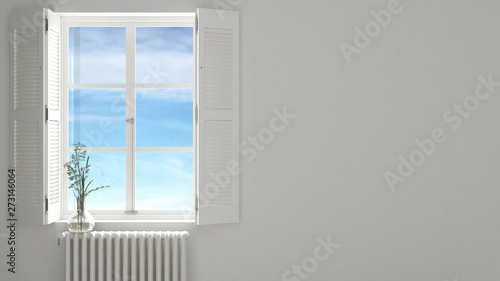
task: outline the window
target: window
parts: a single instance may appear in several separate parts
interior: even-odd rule
[[[72,206],[62,165],[71,151],[71,143],[79,141],[87,144],[96,179],[113,186],[90,206],[97,219],[162,220],[187,220],[196,218],[197,224],[206,224],[236,222],[239,218],[239,194],[238,139],[239,135],[238,30],[238,13],[227,11],[222,15],[214,10],[198,9],[196,14],[57,14],[46,9],[42,11],[21,11],[14,13],[11,19],[12,58],[11,63],[12,78],[12,166],[16,169],[18,181],[20,216],[27,221],[48,224],[64,217]],[[37,25],[40,14],[48,20]]]
[[[67,162],[74,142],[87,144],[87,153],[91,159],[91,177],[97,185],[110,185],[110,187],[95,193],[87,200],[87,206],[98,218],[125,217],[132,214],[154,217],[175,213],[194,220],[195,199],[194,195],[195,123],[194,58],[195,18],[194,14],[175,15],[150,18],[148,22],[138,17],[130,16],[125,19],[114,16],[62,17],[63,79],[63,162]],[[63,205],[63,217],[69,216],[75,207],[73,195],[65,190]]]

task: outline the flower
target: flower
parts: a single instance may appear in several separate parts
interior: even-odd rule
[[[70,182],[69,189],[72,189],[74,196],[78,198],[82,198],[86,197],[91,193],[97,190],[109,187],[109,185],[105,186],[100,186],[93,188],[89,188],[93,180],[87,182],[88,174],[90,169],[89,160],[90,156],[86,156],[86,150],[82,150],[87,146],[82,143],[78,142],[73,144],[74,148],[74,152],[71,156],[71,160],[64,164],[64,169],[65,168],[69,177]]]

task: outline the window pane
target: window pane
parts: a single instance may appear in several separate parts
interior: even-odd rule
[[[136,139],[138,147],[193,147],[193,89],[137,89],[136,94],[136,117],[137,115]]]
[[[90,147],[125,147],[126,128],[125,115],[125,89],[69,89],[69,143],[70,145],[76,142],[81,142]]]
[[[125,27],[69,27],[69,83],[110,83],[121,84],[125,83],[126,75],[126,31]]]
[[[154,153],[150,152],[141,152],[136,154],[136,206],[138,210],[194,210],[193,179],[193,152],[158,152]]]
[[[193,27],[138,27],[136,30],[136,82],[140,84],[193,83]]]
[[[125,210],[126,206],[126,157],[124,152],[87,152],[87,156],[89,156],[89,165],[91,166],[87,180],[94,180],[89,188],[94,188],[100,186],[110,185],[110,187],[98,190],[90,194],[87,199],[87,208],[90,210]],[[75,210],[75,200],[72,190],[69,190],[68,205],[70,210]],[[69,159],[71,159],[71,152],[69,155]]]

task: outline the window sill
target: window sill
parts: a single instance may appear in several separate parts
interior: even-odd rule
[[[101,220],[95,220],[96,223],[179,223],[194,224],[196,220],[178,220],[164,219],[166,220],[158,219],[145,219],[141,220],[135,219],[103,219]],[[55,222],[57,223],[67,223],[67,220],[61,220]]]
[[[90,213],[94,218],[96,223],[195,223],[195,213],[193,209],[189,211],[142,211],[137,214],[126,214],[122,211],[91,211]],[[66,223],[69,218],[74,212],[64,212],[60,220],[56,222],[60,223]]]

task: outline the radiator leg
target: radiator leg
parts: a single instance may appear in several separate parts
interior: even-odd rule
[[[98,265],[98,281],[104,281],[104,260],[103,247],[104,249],[103,242],[104,234],[102,233],[99,234],[98,247],[98,257],[97,261]]]
[[[66,248],[66,281],[71,281],[71,241],[72,239],[71,234],[67,233],[66,236],[66,242],[65,240]]]
[[[120,256],[121,258],[120,251],[120,245],[121,233],[117,233],[115,238],[115,242],[114,247],[115,247],[114,258],[114,271],[113,269],[114,275],[114,280],[117,281],[122,281],[122,279],[120,277]]]
[[[95,245],[96,239],[96,235],[95,233],[91,233],[90,241],[90,245],[89,258],[90,262],[89,267],[90,281],[95,281],[96,273],[96,269],[95,264],[96,266],[95,253],[96,246]]]
[[[79,257],[79,234],[74,234],[73,243],[73,281],[79,281],[79,262],[80,264]]]
[[[163,238],[161,233],[157,233],[155,236],[155,240],[156,256],[156,281],[161,281],[162,279],[162,271],[161,262],[162,258],[161,247]]]
[[[146,281],[145,274],[145,235],[143,232],[140,236],[139,251],[140,251],[139,256],[139,277],[139,281]]]
[[[88,234],[86,233],[85,232],[82,236],[81,258],[81,262],[82,266],[81,271],[82,281],[87,281],[87,263],[88,265],[87,256],[87,244]]]
[[[123,281],[130,281],[131,279],[129,273],[128,267],[129,267],[128,259],[129,255],[128,250],[128,243],[129,239],[128,236],[128,232],[124,234],[123,243],[123,271],[122,275],[123,277]]]
[[[132,234],[131,245],[131,281],[137,281],[137,262],[136,264],[137,258],[137,233],[133,233],[135,234]]]

